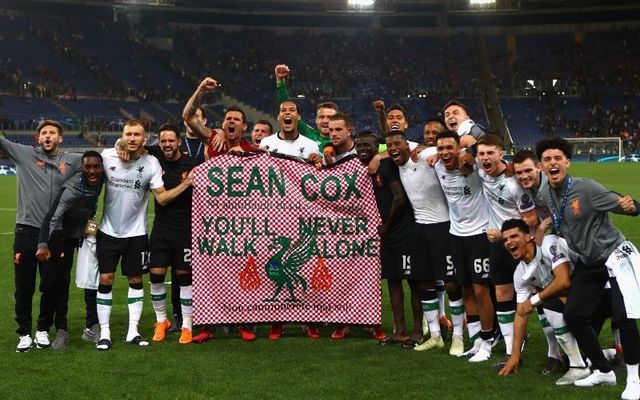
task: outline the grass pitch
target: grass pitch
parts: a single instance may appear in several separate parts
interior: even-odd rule
[[[252,343],[242,342],[236,334],[217,332],[216,339],[203,344],[179,345],[174,333],[165,342],[145,348],[130,347],[123,342],[126,333],[127,317],[125,280],[120,275],[116,280],[112,318],[113,349],[105,354],[94,350],[93,344],[81,340],[84,312],[81,289],[71,288],[69,319],[71,346],[61,351],[34,349],[24,354],[15,353],[16,340],[14,316],[12,247],[15,218],[15,177],[3,176],[0,181],[0,258],[6,271],[0,285],[0,399],[34,398],[120,398],[195,399],[216,398],[255,399],[296,398],[303,399],[356,398],[379,399],[429,398],[440,399],[591,399],[618,398],[624,387],[625,374],[618,373],[618,386],[581,389],[554,386],[554,378],[540,376],[540,370],[546,360],[546,343],[535,314],[531,319],[529,331],[532,338],[524,353],[525,364],[516,376],[498,377],[488,364],[474,365],[448,355],[448,348],[422,353],[402,349],[398,346],[381,347],[364,332],[354,332],[341,342],[329,339],[331,328],[323,328],[321,340],[308,340],[298,326],[289,326],[283,338],[275,343],[266,339],[267,327],[258,327],[259,339]],[[591,177],[618,192],[640,198],[640,166],[636,164],[576,164],[570,169],[573,175]],[[613,216],[615,223],[636,245],[640,245],[639,218]],[[149,286],[145,285],[145,306],[140,331],[150,338],[155,320],[149,297]],[[384,326],[389,333],[391,317],[384,283]],[[503,345],[499,345],[494,352],[493,363],[503,354]],[[602,343],[610,342],[610,331],[604,328]],[[34,320],[37,316],[39,294],[34,295]]]

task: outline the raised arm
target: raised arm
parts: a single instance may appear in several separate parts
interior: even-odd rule
[[[182,115],[183,119],[192,131],[205,145],[210,143],[211,129],[207,128],[195,115],[197,109],[201,104],[202,97],[204,93],[210,90],[214,90],[218,85],[216,80],[210,77],[206,77],[199,85],[185,105]]]

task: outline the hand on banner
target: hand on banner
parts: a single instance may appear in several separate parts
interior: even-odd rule
[[[315,153],[311,153],[308,158],[308,162],[314,165],[315,168],[319,170],[323,168],[322,158],[319,154]]]

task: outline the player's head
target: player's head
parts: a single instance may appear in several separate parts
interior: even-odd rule
[[[466,108],[464,104],[456,100],[451,100],[446,103],[442,110],[443,112],[445,122],[448,129],[453,131],[457,131],[463,121],[470,119]]]
[[[542,168],[548,179],[550,185],[554,187],[561,185],[567,175],[567,171],[570,166],[572,155],[572,146],[567,140],[557,137],[553,137],[542,140],[536,144],[536,155],[541,162]]]
[[[169,123],[165,123],[159,127],[158,131],[159,145],[162,151],[165,158],[169,160],[176,160],[180,158],[181,154],[180,150],[181,138],[177,126]]]
[[[206,109],[202,106],[198,106],[194,114],[195,119],[202,123],[203,126],[206,126],[207,120]],[[195,136],[191,130],[186,122],[183,122],[184,125],[188,136],[194,138]]]
[[[396,130],[391,130],[385,138],[387,146],[387,151],[390,157],[396,165],[405,165],[409,159],[410,155],[410,151],[409,146],[407,139],[402,130]]]
[[[329,137],[329,121],[332,116],[339,112],[339,108],[337,104],[333,102],[323,102],[317,105],[316,112],[316,116],[315,120],[318,131],[325,137]]]
[[[339,112],[330,117],[329,124],[329,135],[332,145],[336,148],[353,143],[351,136],[353,129],[353,122],[350,115],[342,112]]]
[[[61,124],[54,120],[45,120],[40,122],[37,128],[38,142],[44,152],[48,154],[51,154],[56,152],[60,143],[63,141],[63,128]]]
[[[284,100],[280,105],[277,119],[281,129],[283,133],[297,133],[297,124],[300,118],[296,103],[291,100]]]
[[[146,134],[145,127],[143,122],[137,119],[129,119],[125,124],[123,128],[122,139],[125,144],[125,148],[128,152],[133,153],[140,151],[142,149],[146,139]]]
[[[234,140],[239,139],[247,128],[246,119],[244,111],[239,107],[234,105],[227,108],[222,125],[222,128],[228,140]]]
[[[424,126],[423,135],[423,144],[429,147],[436,146],[436,137],[439,132],[446,130],[446,128],[442,120],[434,117],[427,120]]]
[[[371,160],[378,152],[378,138],[373,132],[369,131],[362,131],[356,136],[355,143],[355,147],[359,160],[364,164],[368,164]]]
[[[504,245],[507,250],[515,260],[521,260],[530,249],[529,246],[533,246],[533,240],[530,233],[529,226],[521,219],[508,219],[502,225],[501,230],[504,241]]]
[[[505,164],[501,161],[505,153],[503,149],[503,141],[500,136],[493,134],[485,134],[478,139],[477,144],[477,159],[485,173],[491,176],[496,176],[504,170]]]
[[[539,187],[540,183],[540,168],[538,160],[534,152],[530,150],[519,150],[514,156],[512,161],[513,163],[515,175],[521,187],[525,189],[530,189]]]
[[[83,153],[82,160],[82,166],[81,168],[83,176],[84,181],[89,185],[96,185],[102,182],[103,168],[103,162],[101,154],[94,150],[89,150]]]
[[[404,132],[408,128],[408,124],[406,116],[406,110],[400,104],[396,103],[388,107],[386,115],[387,125],[389,128],[389,130],[399,130]]]
[[[251,132],[251,141],[254,146],[259,146],[261,140],[268,136],[270,136],[273,132],[273,125],[268,121],[263,119],[256,121]]]
[[[453,170],[458,168],[458,156],[460,149],[460,139],[457,133],[451,130],[446,130],[439,133],[436,137],[436,146],[439,158],[447,170]]]

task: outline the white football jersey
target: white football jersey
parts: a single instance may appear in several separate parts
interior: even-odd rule
[[[482,182],[477,173],[477,166],[474,165],[474,172],[465,177],[459,170],[448,171],[440,160],[435,166],[435,170],[446,198],[448,204],[450,221],[450,233],[456,236],[472,236],[485,233],[488,225],[488,207],[484,196],[482,192]]]
[[[446,200],[434,168],[428,165],[426,158],[436,153],[436,147],[431,147],[422,151],[418,156],[418,161],[414,162],[410,157],[405,165],[399,166],[399,175],[408,198],[413,208],[416,222],[422,224],[431,224],[449,221],[449,213]]]
[[[119,238],[140,236],[147,234],[147,206],[150,189],[157,189],[164,186],[161,166],[156,158],[148,154],[142,155],[135,161],[125,162],[121,161],[115,149],[106,149],[102,152],[105,187],[104,212],[99,230],[108,235]]]
[[[520,186],[515,177],[505,177],[503,173],[495,177],[490,176],[479,168],[478,173],[483,183],[483,191],[489,207],[489,228],[500,230],[503,222],[509,219],[517,219],[521,218],[521,214],[535,209],[535,205],[531,193]]]
[[[571,261],[571,254],[569,249],[565,240],[555,235],[546,235],[541,246],[536,246],[536,253],[534,258],[529,264],[522,261],[517,265],[514,274],[514,288],[516,292],[516,299],[518,303],[522,303],[539,291],[547,287],[554,278],[553,270],[559,265],[563,263],[570,263],[571,273],[574,267]]]
[[[280,132],[277,133],[264,138],[260,143],[260,147],[268,151],[287,155],[300,158],[307,159],[312,154],[320,154],[318,143],[299,134],[295,140],[287,140],[280,138]]]

